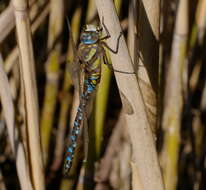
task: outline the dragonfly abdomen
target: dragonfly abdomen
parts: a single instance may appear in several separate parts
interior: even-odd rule
[[[85,109],[88,101],[95,89],[97,85],[100,81],[101,75],[101,62],[102,58],[105,53],[104,49],[101,43],[99,43],[99,40],[101,36],[101,30],[97,27],[92,26],[86,28],[81,35],[81,42],[78,48],[78,60],[81,65],[82,71],[84,71],[84,79],[83,77],[84,82],[82,91],[84,91],[80,95],[80,104],[78,108],[73,127],[71,132],[70,139],[70,144],[67,150],[66,157],[66,159],[64,169],[65,173],[68,173],[72,165],[72,163],[77,143],[77,139],[80,133],[80,129],[82,122],[85,118],[84,115],[86,115],[86,109]]]
[[[77,144],[77,139],[80,133],[80,128],[84,117],[86,105],[91,95],[95,89],[100,80],[100,73],[94,73],[90,75],[89,75],[87,79],[84,80],[84,89],[85,89],[81,96],[81,99],[80,104],[77,110],[77,113],[75,118],[73,127],[71,132],[70,139],[70,144],[67,150],[65,162],[64,171],[66,173],[68,173],[72,165],[72,163],[74,156],[75,151]]]
[[[65,173],[67,173],[70,169],[71,168],[74,155],[75,150],[77,145],[77,140],[78,136],[80,133],[80,129],[81,123],[83,119],[83,106],[80,104],[77,110],[77,113],[75,118],[74,123],[70,137],[70,144],[68,148],[67,147],[66,158],[64,168]]]

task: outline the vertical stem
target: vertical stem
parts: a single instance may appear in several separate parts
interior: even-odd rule
[[[137,60],[138,56],[135,54],[138,52],[137,45],[137,40],[138,36],[137,25],[138,16],[137,15],[138,11],[137,7],[138,9],[137,3],[140,1],[136,0],[132,0],[129,5],[128,26],[128,47],[133,64],[137,65]]]
[[[133,74],[128,75],[120,73],[115,72],[115,75],[120,93],[123,106],[125,112],[125,116],[128,127],[129,132],[131,139],[133,150],[134,166],[139,174],[142,186],[145,190],[150,189],[155,189],[159,190],[163,189],[163,184],[156,152],[154,141],[147,117],[143,100],[141,95],[139,85],[136,76]],[[119,35],[121,30],[120,25],[115,9],[113,2],[109,0],[96,0],[97,9],[100,17],[104,16],[104,20],[105,24],[109,30],[111,37],[108,41],[108,45],[114,48],[116,45],[116,41]],[[115,69],[130,72],[134,71],[130,56],[123,36],[120,39],[119,49],[118,54],[110,54],[114,68]],[[132,189],[137,189],[135,185]]]
[[[95,131],[96,141],[95,143],[96,147],[97,159],[99,158],[101,151],[101,146],[103,134],[103,130],[104,122],[106,114],[108,99],[109,90],[110,86],[111,76],[111,72],[107,67],[107,66],[102,64],[102,70],[101,79],[98,90],[97,91],[96,99],[95,112]],[[120,12],[121,4],[121,0],[115,0],[115,5],[118,15]],[[109,57],[109,59],[108,59],[110,63],[108,64],[111,64],[111,58]],[[107,50],[107,56],[109,56],[109,53]]]
[[[27,8],[27,2],[24,0],[13,0],[13,4],[14,6],[16,23],[17,31],[18,43],[20,51],[21,62],[20,63],[20,68],[22,73],[23,83],[25,87],[26,112],[27,120],[28,140],[30,152],[29,159],[30,157],[30,163],[32,180],[34,188],[40,190],[44,189],[44,184],[43,165],[42,161],[40,144],[39,127],[38,109],[37,92],[35,74],[34,64],[34,60],[31,36],[31,32]]]
[[[63,0],[59,1],[53,0],[50,2],[50,6],[51,12],[50,10],[49,26],[48,45],[48,49],[50,50],[52,49],[48,62],[46,66],[46,75],[47,79],[46,83],[45,92],[44,103],[42,111],[42,115],[40,124],[41,128],[41,132],[43,151],[44,160],[45,164],[47,163],[49,148],[51,133],[53,123],[54,119],[54,114],[56,106],[58,88],[59,70],[59,58],[60,54],[61,46],[59,41],[62,30],[63,24],[64,6],[64,2]]]
[[[15,114],[13,102],[12,98],[11,87],[10,87],[8,79],[3,68],[3,61],[0,53],[0,89],[5,89],[0,91],[0,97],[2,105],[4,117],[5,119],[6,125],[8,132],[9,138],[11,145],[12,151],[16,160],[16,164],[17,172],[21,187],[21,189],[26,190],[32,190],[31,180],[30,178],[28,166],[28,160],[25,153],[23,144],[20,140],[18,131],[15,125]],[[15,145],[18,144],[18,146]]]
[[[140,86],[147,112],[148,119],[150,123],[150,126],[154,132],[155,130],[157,117],[156,114],[157,95],[158,85],[158,74],[159,52],[159,37],[160,19],[159,21],[160,15],[160,0],[142,0],[142,3],[140,3],[139,8],[138,35],[139,54],[140,56],[138,62],[139,65],[137,65],[139,82]]]
[[[187,41],[188,23],[188,0],[180,0],[178,7],[174,34],[172,48],[171,62],[170,63],[166,80],[165,97],[163,119],[162,124],[165,131],[164,143],[162,155],[163,167],[163,171],[166,189],[168,190],[172,190],[176,189],[177,180],[178,172],[178,163],[180,143],[180,135],[181,117],[183,106],[183,96],[182,92],[183,86],[183,73],[185,64],[186,50]]]

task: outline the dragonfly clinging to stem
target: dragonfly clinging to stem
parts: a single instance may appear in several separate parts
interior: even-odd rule
[[[106,40],[111,37],[107,28],[104,23],[104,21],[102,18],[102,26],[86,25],[81,33],[80,38],[80,43],[76,52],[75,64],[79,64],[82,71],[84,75],[83,81],[83,85],[82,90],[80,96],[80,102],[77,111],[72,130],[70,136],[70,143],[67,149],[65,161],[64,170],[65,174],[67,174],[71,168],[74,155],[77,144],[77,139],[80,133],[80,129],[84,121],[85,116],[86,108],[88,101],[95,89],[98,84],[99,84],[101,76],[101,64],[103,63],[107,65],[111,69],[115,71],[117,70],[112,69],[112,65],[108,61],[106,54],[105,47],[110,51],[115,54],[118,52],[119,42],[122,35],[122,31],[119,35],[117,39],[116,49],[114,50],[107,45],[105,41]],[[102,36],[103,27],[106,34],[103,38]],[[131,74],[130,72],[116,71],[122,73]],[[69,30],[71,30],[69,23]],[[72,41],[73,45],[74,47],[74,43]]]

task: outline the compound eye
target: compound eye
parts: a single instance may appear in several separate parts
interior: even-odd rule
[[[92,35],[88,35],[84,37],[87,37],[87,39],[91,39],[92,37]]]
[[[84,38],[86,37],[86,34],[84,33],[82,33],[81,37]]]

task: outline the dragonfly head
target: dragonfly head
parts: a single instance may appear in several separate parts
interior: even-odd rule
[[[101,36],[102,32],[102,27],[93,25],[86,25],[84,29],[83,27],[83,31],[82,31],[80,39],[83,44],[93,44],[97,42]]]

